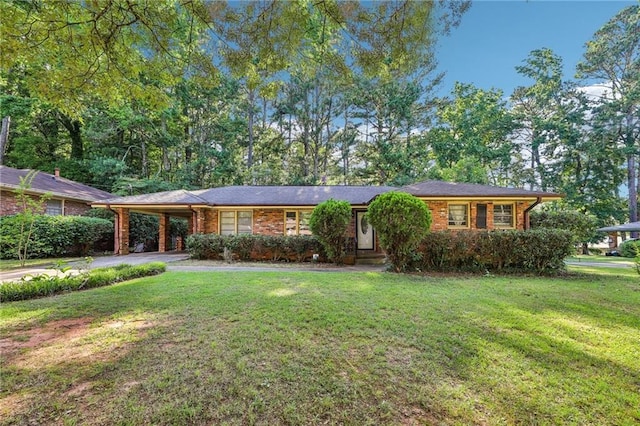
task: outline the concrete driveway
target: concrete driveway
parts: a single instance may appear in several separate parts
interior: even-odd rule
[[[186,252],[167,252],[163,253],[153,252],[148,253],[136,253],[124,256],[105,256],[95,257],[93,261],[89,266],[89,269],[114,266],[121,264],[126,264],[135,265],[158,261],[166,263],[188,259],[190,255]],[[9,281],[16,281],[27,275],[35,276],[43,274],[54,275],[58,272],[54,269],[50,269],[40,266],[38,267],[30,267],[0,271],[0,282]],[[86,263],[82,261],[68,262],[68,265],[73,269],[86,269]]]
[[[380,272],[385,270],[385,265],[374,265],[334,266],[330,264],[294,264],[290,263],[276,264],[245,263],[205,262],[196,262],[184,264],[171,265],[175,262],[189,259],[189,254],[185,252],[152,252],[148,253],[135,253],[123,256],[107,256],[95,257],[93,262],[89,265],[89,269],[114,266],[121,264],[137,265],[156,261],[166,263],[168,271],[188,271],[192,272],[217,271],[233,272],[240,271],[267,272],[273,271],[282,272],[292,271],[337,272],[357,271],[362,272]],[[9,281],[16,281],[27,275],[33,276],[43,274],[55,275],[58,271],[42,267],[14,269],[0,272],[0,282]],[[76,270],[87,268],[85,262],[77,261],[67,264]]]

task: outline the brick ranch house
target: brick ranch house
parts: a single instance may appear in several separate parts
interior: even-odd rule
[[[466,184],[435,181],[427,181],[399,188],[384,186],[233,186],[191,191],[181,190],[107,199],[92,203],[93,207],[109,209],[116,213],[115,254],[129,254],[129,213],[134,212],[158,215],[160,219],[159,238],[159,252],[167,251],[170,247],[169,217],[181,217],[188,220],[188,233],[212,233],[225,235],[238,233],[272,235],[300,235],[311,234],[308,223],[313,207],[330,198],[348,201],[352,207],[352,220],[347,234],[356,240],[357,257],[380,252],[375,232],[363,218],[369,204],[377,195],[390,191],[401,191],[410,193],[426,203],[432,214],[432,230],[491,229],[528,229],[528,212],[539,203],[561,199],[561,194],[473,184]]]
[[[46,203],[44,214],[51,215],[81,215],[87,212],[91,207],[91,203],[103,199],[115,197],[113,194],[61,177],[58,168],[53,175],[39,171],[34,176],[30,188],[24,191],[35,199],[47,193],[52,196]],[[22,208],[16,200],[15,191],[19,188],[21,180],[25,178],[33,170],[27,169],[17,169],[0,165],[0,216],[12,215],[20,212]]]

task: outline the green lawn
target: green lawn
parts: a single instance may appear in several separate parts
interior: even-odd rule
[[[574,255],[576,256],[571,256],[566,259],[567,261],[576,262],[599,263],[624,264],[633,264],[634,259],[630,258],[615,256],[593,255]]]
[[[382,273],[284,272],[249,272],[181,273],[173,272],[103,288],[32,301],[6,304],[0,307],[0,347],[2,351],[0,405],[0,422],[7,424],[450,424],[559,424],[628,425],[640,423],[640,281],[637,276],[592,275],[572,278],[448,276],[422,277]]]

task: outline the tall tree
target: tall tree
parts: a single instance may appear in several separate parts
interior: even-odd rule
[[[579,63],[577,69],[579,78],[597,80],[606,87],[600,103],[594,112],[593,126],[605,137],[615,141],[626,158],[627,184],[629,195],[628,209],[630,221],[638,221],[638,189],[640,185],[640,175],[638,171],[638,162],[640,158],[640,5],[633,5],[622,10],[593,35],[593,39],[587,43],[583,61]]]
[[[468,169],[469,163],[475,164],[482,170],[483,178],[479,183],[489,183],[501,185],[510,184],[510,168],[514,147],[512,136],[515,126],[513,115],[509,111],[501,90],[494,89],[487,91],[477,88],[470,84],[456,83],[452,93],[454,97],[452,101],[439,108],[437,114],[440,125],[429,132],[429,140],[439,167],[453,169],[461,160],[465,165],[464,169]]]
[[[565,87],[562,74],[562,58],[555,54],[551,49],[545,48],[532,51],[522,65],[516,67],[518,73],[533,80],[533,85],[517,87],[511,97],[515,119],[519,122],[516,140],[524,154],[521,158],[521,168],[522,180],[532,189],[538,188],[545,190],[549,188],[545,154],[549,146],[557,143],[559,136],[558,130],[565,118],[562,114],[563,91]]]

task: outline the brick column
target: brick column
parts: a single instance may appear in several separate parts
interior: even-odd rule
[[[170,245],[170,216],[167,214],[161,214],[159,222],[159,239],[158,252],[165,252],[169,249]]]
[[[117,247],[117,253],[121,255],[129,255],[129,209],[123,208],[117,208],[118,222],[118,227],[117,231],[118,235],[118,241],[119,247]]]
[[[187,220],[187,235],[191,235],[195,233],[195,223],[196,221],[195,217],[196,215],[193,211],[191,215]]]
[[[197,208],[199,209],[196,209],[197,214],[195,226],[195,233],[204,233],[205,231],[205,210],[201,208]]]

